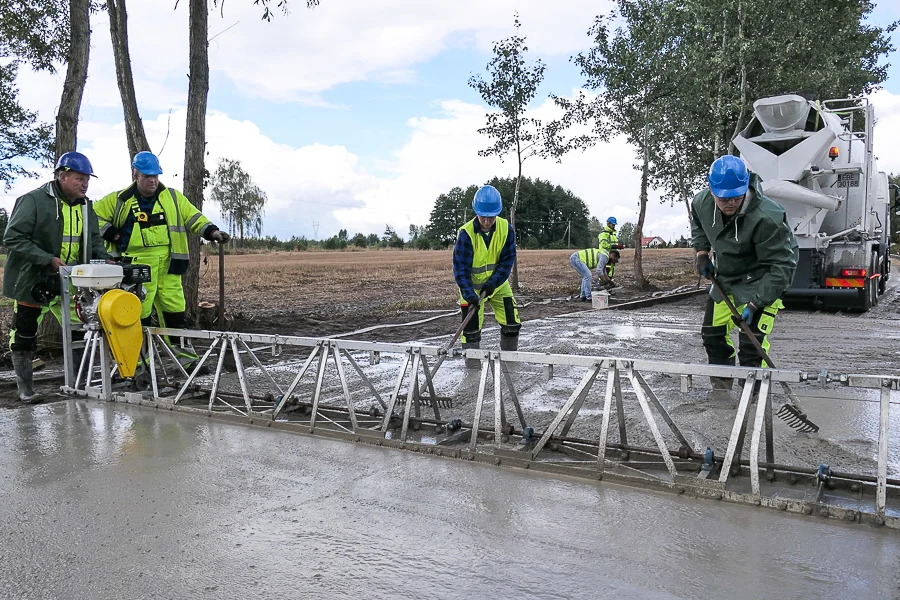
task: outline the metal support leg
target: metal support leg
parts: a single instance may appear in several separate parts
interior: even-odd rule
[[[654,437],[663,459],[669,472],[674,480],[677,475],[677,471],[670,455],[664,439],[661,434],[651,411],[649,402],[640,383],[637,375],[629,364],[627,373],[644,415]]]
[[[501,369],[499,355],[492,358],[494,382],[494,425],[495,433],[494,446],[500,448],[502,444],[502,436],[506,426],[505,412],[503,407],[502,398],[501,375]]]
[[[775,477],[775,472],[771,465],[775,464],[774,447],[773,422],[773,396],[771,382],[769,391],[766,397],[764,421],[766,449],[766,461],[768,465],[766,469],[766,476],[769,481],[774,481]]]
[[[607,371],[607,379],[604,399],[601,430],[598,445],[598,472],[603,473],[605,466],[605,459],[606,447],[608,440],[610,418],[610,414],[612,407],[612,400],[616,381],[617,370],[616,361],[611,361]]]
[[[752,394],[756,378],[756,371],[748,373],[745,383],[730,437],[729,443],[721,469],[719,480],[720,483],[725,483],[730,473],[730,468],[734,459],[739,439],[743,439],[743,431],[745,426],[747,411]]]
[[[523,431],[524,431],[527,426],[526,420],[510,373],[505,363],[501,361],[501,369],[506,381],[510,399],[516,412],[518,418]]]
[[[421,361],[422,367],[426,382],[431,398],[431,404],[433,411],[435,420],[440,421],[441,419],[435,388],[434,387],[432,375],[425,357],[423,357]]]
[[[227,351],[228,341],[227,337],[223,336],[219,339],[216,339],[210,347],[208,353],[214,349],[218,342],[220,345],[219,354],[215,373],[209,399],[208,410],[212,411],[214,403],[217,398],[218,387],[220,382],[225,358]],[[193,373],[183,387],[182,390],[186,389],[193,377]],[[181,392],[175,400],[176,404],[181,394]],[[195,369],[194,373],[199,372]]]
[[[273,412],[273,420],[275,420],[293,393],[302,378],[307,372],[316,356],[318,355],[322,346],[322,341],[315,344],[306,360],[298,373],[284,394]]]
[[[156,362],[154,354],[151,347],[153,343],[152,339],[152,335],[148,333],[145,328],[145,339],[150,350],[147,356],[147,364],[149,364],[149,374],[151,382],[151,388],[154,401],[159,397],[158,390],[158,384],[156,374]]]
[[[408,350],[405,355],[404,360],[399,371],[395,385],[387,406],[384,417],[381,429],[383,433],[387,431],[394,408],[408,367],[412,358],[411,351]]]
[[[387,405],[381,397],[379,393],[372,383],[349,353],[349,352],[341,348],[341,351],[348,361],[371,391],[382,408],[382,409],[386,409]]]
[[[583,377],[581,381],[569,398],[560,410],[535,447],[532,452],[532,460],[535,460],[566,415],[573,407],[580,397],[587,392],[594,381],[601,367],[600,363],[595,363]]]
[[[105,335],[100,335],[100,358],[101,380],[101,390],[102,396],[105,401],[112,401],[112,396],[111,373],[110,365],[112,361],[108,343],[106,339]]]
[[[662,405],[645,380],[639,372],[634,372],[634,374],[652,404],[656,409],[678,440],[682,447],[690,449],[691,447],[686,438],[674,422],[671,417]]]
[[[309,424],[311,432],[314,428],[318,412],[318,407],[321,395],[321,391],[323,386],[328,355],[328,349],[327,345],[323,344],[320,349],[319,356],[319,362],[312,404],[312,412],[310,416],[310,422]]]
[[[347,405],[351,428],[354,433],[357,431],[357,421],[355,409],[349,390],[348,383],[344,372],[340,353],[336,345],[332,347],[332,353],[336,366],[339,379],[341,383],[343,392]]]
[[[621,386],[620,371],[619,373],[618,367],[615,371],[614,380],[614,392],[616,404],[616,409],[619,433],[619,443],[623,445],[628,445],[626,423]]]
[[[255,354],[249,347],[243,339],[239,339],[239,342],[243,347],[254,363],[267,378],[272,385],[276,388],[279,394],[283,394],[283,391],[278,383],[274,379]]]
[[[410,381],[401,429],[401,440],[406,442],[411,409],[413,403],[418,401],[418,370],[421,359],[421,352],[417,349],[413,349],[413,361],[410,376]]]
[[[481,413],[483,408],[485,391],[488,371],[488,359],[482,359],[482,366],[475,411],[469,443],[469,449],[474,452],[476,449],[478,432],[480,424]]]
[[[759,468],[759,448],[766,411],[768,393],[770,386],[770,374],[763,372],[762,380],[756,406],[754,425],[751,437],[750,465],[751,485],[751,490],[753,494],[760,495]]]
[[[889,430],[891,385],[890,381],[885,381],[882,385],[881,391],[880,406],[878,453],[876,496],[876,515],[883,523],[886,509],[886,488],[888,453],[888,438]]]
[[[244,400],[246,409],[248,413],[252,411],[252,404],[244,371],[242,360],[238,348],[236,339],[232,336],[231,341],[231,347],[239,382]]]

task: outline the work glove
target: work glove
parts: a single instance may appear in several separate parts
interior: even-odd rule
[[[225,232],[220,230],[216,230],[210,236],[212,240],[221,243],[227,243],[230,239],[230,235]]]
[[[620,243],[615,247],[620,250],[625,248],[625,245]]]
[[[489,281],[483,285],[481,289],[482,294],[486,298],[490,297],[496,290],[496,285]]]
[[[753,321],[755,313],[758,309],[753,303],[747,303],[742,312],[740,319],[734,319],[736,324],[740,324],[741,321],[745,322],[747,325],[751,325]]]
[[[708,279],[712,279],[715,274],[715,268],[710,258],[709,254],[705,252],[701,252],[696,255],[695,260],[696,269],[698,274]]]
[[[474,307],[480,305],[480,297],[476,292],[472,291],[463,295],[464,301],[470,306]]]

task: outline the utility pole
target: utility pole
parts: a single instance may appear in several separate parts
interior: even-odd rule
[[[569,220],[568,223],[567,231],[568,235],[568,248],[571,249],[571,220]]]

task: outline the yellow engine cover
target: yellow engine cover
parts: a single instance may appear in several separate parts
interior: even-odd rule
[[[133,294],[120,289],[112,289],[103,294],[100,299],[98,307],[98,315],[114,359],[118,365],[119,372],[122,377],[132,377],[137,367],[143,342],[143,334],[140,321],[141,301]]]

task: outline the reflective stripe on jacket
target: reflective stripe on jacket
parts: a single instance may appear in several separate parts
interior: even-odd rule
[[[473,248],[472,275],[473,286],[476,291],[480,290],[484,283],[488,281],[497,265],[502,250],[506,243],[510,230],[508,221],[497,216],[493,235],[492,233],[489,247],[485,244],[484,237],[480,232],[476,233],[475,228],[475,220],[471,220],[458,230],[466,233],[472,242]]]
[[[603,231],[598,235],[599,247],[599,252],[608,258],[611,249],[617,248],[618,242],[617,234],[615,230],[607,225]]]
[[[597,267],[599,260],[599,249],[594,248],[580,250],[578,253],[579,260],[589,268],[593,270]]]
[[[178,191],[160,184],[152,211],[148,216],[148,225],[142,227],[140,222],[136,222],[126,248],[121,248],[118,244],[106,241],[111,253],[115,255],[138,252],[142,249],[163,246],[168,246],[170,250],[169,256],[172,261],[189,261],[187,231],[205,237],[208,229],[215,226]],[[134,214],[137,221],[140,210],[136,197],[136,183],[121,191],[109,194],[95,204],[95,210],[99,218],[101,235],[106,233],[110,228],[121,230],[130,214]],[[157,224],[152,223],[154,216],[162,214],[164,221]]]

